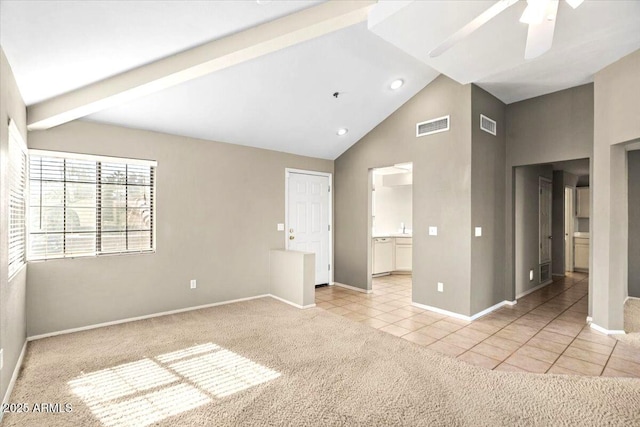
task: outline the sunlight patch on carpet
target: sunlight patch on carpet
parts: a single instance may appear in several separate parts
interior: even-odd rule
[[[278,378],[281,374],[213,343],[207,343],[156,356],[153,361],[149,358],[82,375],[68,382],[72,392],[82,399],[93,413],[107,427],[146,426],[209,403],[216,399],[222,398],[272,380]]]

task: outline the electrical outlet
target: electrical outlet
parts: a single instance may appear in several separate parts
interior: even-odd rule
[[[429,235],[432,236],[437,236],[438,232],[438,230],[436,226],[429,226]]]
[[[529,276],[529,280],[532,281],[534,280],[534,270],[532,269],[530,269]]]
[[[284,231],[285,229],[285,225],[282,223],[278,223],[277,226],[277,231]]]
[[[475,236],[477,237],[481,237],[482,235],[482,227],[475,227]]]
[[[444,284],[442,282],[438,282],[437,284],[437,288],[438,292],[443,292],[444,290]]]
[[[195,278],[194,280],[193,278],[190,282],[190,288],[192,289],[196,289],[197,285]]]

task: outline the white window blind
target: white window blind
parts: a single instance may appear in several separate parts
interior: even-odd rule
[[[30,150],[30,198],[29,259],[33,260],[123,253],[146,252],[155,250],[154,222],[155,162],[151,161]]]
[[[25,264],[26,232],[26,202],[27,168],[27,149],[22,137],[12,119],[9,123],[9,176],[8,180],[9,188],[9,211],[8,276],[11,277]]]

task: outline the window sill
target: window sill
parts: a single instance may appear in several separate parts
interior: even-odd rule
[[[39,263],[49,261],[60,260],[83,259],[99,258],[119,256],[144,255],[155,254],[157,250],[154,250],[134,252],[127,252],[109,253],[94,255],[96,254],[88,255],[62,256],[39,259],[31,259],[27,260],[27,263]]]

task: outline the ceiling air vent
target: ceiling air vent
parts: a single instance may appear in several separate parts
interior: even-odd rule
[[[485,131],[495,136],[496,134],[496,121],[493,120],[481,114],[480,117],[480,128]]]
[[[447,131],[449,131],[450,127],[450,115],[442,117],[419,123],[417,123],[416,128],[416,136],[419,137],[436,133]]]

